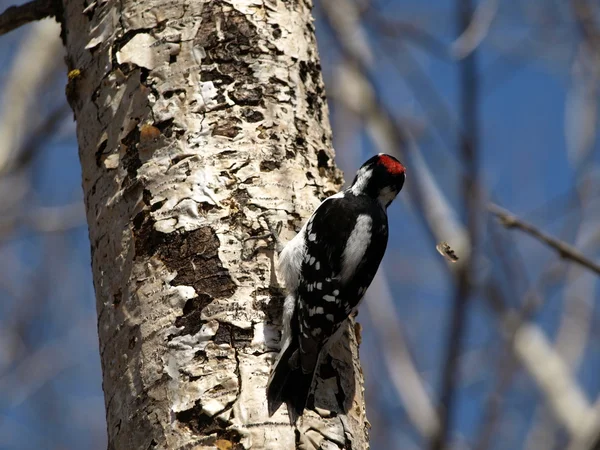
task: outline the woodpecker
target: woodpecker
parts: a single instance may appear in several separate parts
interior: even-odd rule
[[[267,384],[267,405],[271,417],[285,401],[292,425],[303,414],[320,360],[348,317],[355,311],[374,277],[385,252],[388,238],[387,208],[402,188],[406,177],[405,168],[395,157],[385,154],[378,154],[368,160],[360,167],[350,187],[324,200],[293,239],[285,246],[280,255],[278,269],[287,290],[283,311],[283,327],[280,350]]]

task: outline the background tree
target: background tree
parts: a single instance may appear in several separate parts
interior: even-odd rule
[[[592,448],[598,432],[598,324],[595,262],[598,255],[597,161],[598,12],[595,3],[584,0],[566,2],[447,2],[341,1],[317,3],[317,30],[333,120],[337,163],[350,174],[372,151],[399,151],[408,169],[407,202],[392,209],[390,222],[403,225],[391,231],[391,244],[377,284],[372,289],[359,317],[364,326],[362,353],[373,448],[516,448],[537,449]],[[76,192],[80,192],[70,117],[62,115],[55,93],[65,78],[52,82],[51,65],[33,57],[16,57],[36,42],[32,24],[3,37],[4,83],[26,83],[35,72],[35,79],[18,93],[10,84],[2,91],[3,111],[21,115],[9,120],[1,113],[2,139],[12,141],[2,174],[2,270],[0,280],[3,291],[0,364],[0,446],[11,448],[54,446],[102,447],[103,417],[89,272],[83,272],[89,258]],[[460,259],[453,264],[433,249],[444,240]],[[50,46],[51,40],[41,37],[36,41]],[[21,41],[21,51],[9,51]],[[21,60],[38,69],[23,68]]]

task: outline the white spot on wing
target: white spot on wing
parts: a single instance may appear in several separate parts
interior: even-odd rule
[[[343,263],[341,273],[341,281],[346,282],[353,277],[358,266],[362,260],[369,245],[371,240],[371,232],[372,220],[370,216],[363,214],[358,216],[356,223],[348,239],[347,244],[342,257]]]
[[[329,295],[325,295],[322,297],[324,301],[330,302],[334,302],[336,301],[336,297]]]
[[[312,316],[316,314],[322,314],[324,313],[324,309],[321,307],[315,307],[309,309],[309,316]]]
[[[332,322],[334,321],[334,316],[331,314],[327,314],[326,317],[326,319]]]

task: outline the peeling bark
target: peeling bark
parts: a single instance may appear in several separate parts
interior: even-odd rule
[[[65,0],[63,29],[71,74],[67,95],[76,117],[91,246],[110,449],[190,448],[289,449],[367,448],[368,423],[365,416],[362,376],[352,324],[324,362],[317,383],[314,411],[307,411],[296,430],[290,427],[283,407],[272,419],[267,416],[265,386],[278,345],[283,292],[274,273],[274,256],[266,240],[245,240],[268,233],[267,223],[283,222],[282,240],[290,239],[322,198],[337,191],[343,179],[334,164],[328,115],[310,11],[311,1],[262,0],[162,1]]]

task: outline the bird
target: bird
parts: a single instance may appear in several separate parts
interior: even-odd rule
[[[282,404],[286,403],[291,425],[295,424],[306,408],[318,365],[343,328],[342,324],[354,313],[373,279],[386,250],[388,235],[387,209],[403,187],[406,177],[406,168],[394,156],[381,153],[370,158],[359,168],[351,185],[346,189],[325,199],[316,209],[293,239],[286,244],[279,256],[278,271],[284,282],[287,293],[283,306],[281,347],[268,380],[266,391],[268,413],[271,417]]]

